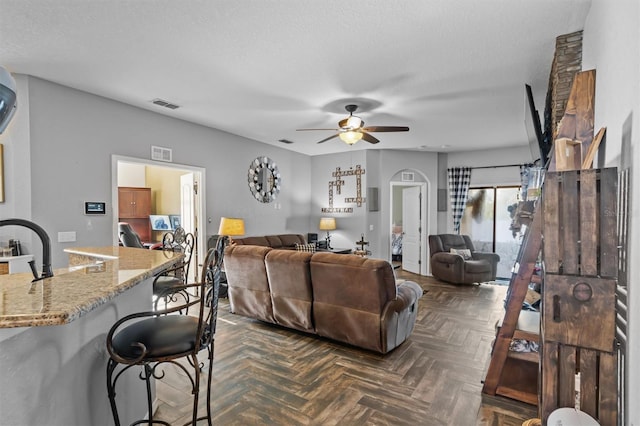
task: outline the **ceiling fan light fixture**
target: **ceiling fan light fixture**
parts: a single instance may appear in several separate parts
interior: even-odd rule
[[[342,132],[338,135],[340,139],[349,145],[352,145],[356,143],[360,140],[362,139],[362,133],[358,131],[354,131],[348,130],[350,131]]]

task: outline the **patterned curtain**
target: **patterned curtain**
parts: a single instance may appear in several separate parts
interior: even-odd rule
[[[467,167],[448,168],[448,181],[450,197],[450,200],[453,216],[454,233],[459,233],[460,227],[460,222],[466,206],[471,176],[471,168]]]

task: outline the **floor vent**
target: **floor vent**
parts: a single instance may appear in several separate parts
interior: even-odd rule
[[[166,101],[158,98],[157,98],[152,101],[153,104],[167,108],[174,110],[179,108],[180,106]]]
[[[163,147],[153,146],[151,148],[151,159],[153,160],[167,162],[172,162],[172,149]]]

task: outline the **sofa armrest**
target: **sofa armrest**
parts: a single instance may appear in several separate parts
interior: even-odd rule
[[[486,260],[490,264],[491,268],[491,275],[490,280],[495,280],[497,275],[497,266],[500,260],[500,256],[498,254],[490,252],[473,252],[472,255],[475,260]]]
[[[459,265],[462,267],[464,260],[463,256],[459,254],[444,252],[439,252],[431,255],[431,261],[434,262],[453,265]]]
[[[496,253],[486,252],[474,252],[473,251],[472,256],[474,260],[486,260],[493,264],[497,264],[500,260],[500,256]]]
[[[383,346],[383,353],[386,353],[399,345],[406,340],[413,330],[418,310],[418,300],[423,294],[423,290],[417,283],[410,281],[406,281],[397,286],[397,295],[395,299],[388,302],[384,308],[381,318],[381,335]]]

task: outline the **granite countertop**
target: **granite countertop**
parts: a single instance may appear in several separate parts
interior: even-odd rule
[[[69,254],[69,267],[53,271],[55,276],[31,283],[33,276],[29,273],[0,275],[0,328],[44,326],[65,324],[75,320],[117,296],[117,295],[174,264],[182,258],[183,254],[166,251],[119,247],[91,247],[66,249]]]

